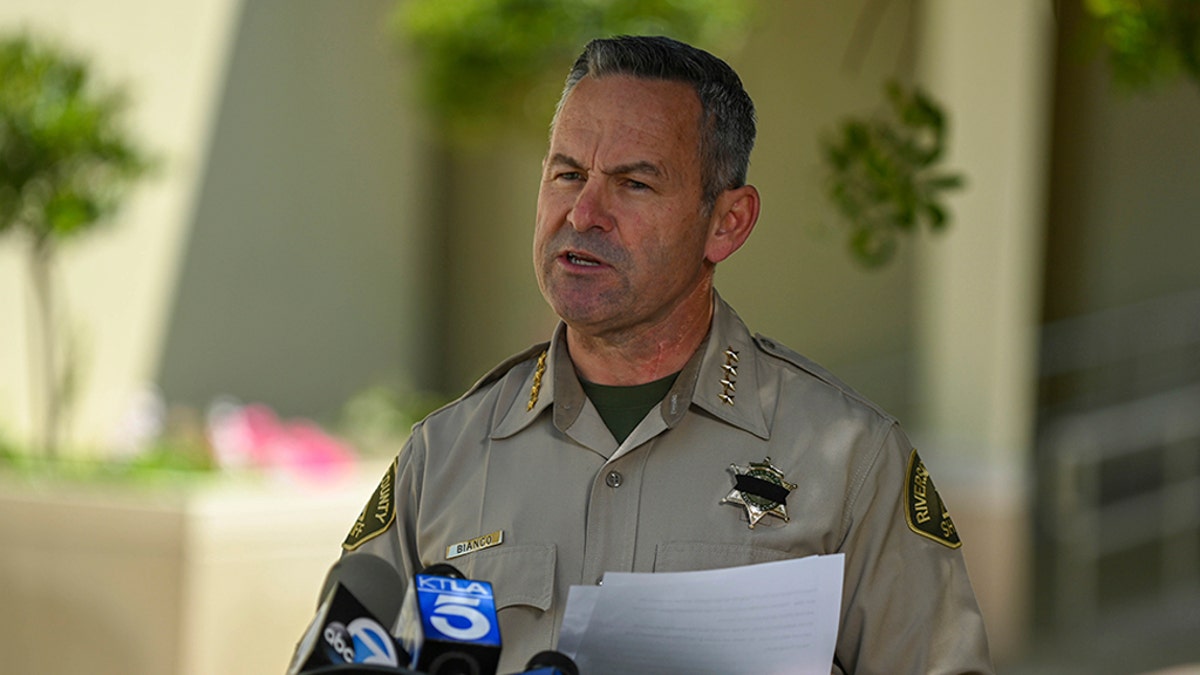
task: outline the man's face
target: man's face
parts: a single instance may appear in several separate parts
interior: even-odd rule
[[[600,78],[584,77],[567,97],[554,127],[538,197],[533,259],[541,291],[554,310],[573,329],[591,336],[613,335],[669,323],[684,304],[708,302],[712,268],[705,258],[708,218],[703,207],[699,147],[700,102],[688,84],[614,75]]]

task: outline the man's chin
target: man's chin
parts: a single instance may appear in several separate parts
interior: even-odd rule
[[[593,297],[590,302],[579,302],[575,303],[559,301],[550,303],[552,308],[559,317],[570,329],[581,334],[597,334],[620,320],[620,312],[605,304],[597,303]]]

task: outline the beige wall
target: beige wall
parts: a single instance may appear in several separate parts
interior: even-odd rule
[[[1082,10],[1072,6],[1064,11],[1058,75],[1060,89],[1055,114],[1054,180],[1047,241],[1046,320],[1051,321],[1135,303],[1200,288],[1200,268],[1195,259],[1200,247],[1200,158],[1200,86],[1186,78],[1134,93],[1112,83],[1106,63],[1081,58]]]
[[[486,147],[462,149],[448,159],[447,194],[441,204],[445,239],[441,272],[445,329],[444,371],[439,383],[447,393],[458,394],[501,360],[537,342],[547,340],[557,320],[540,296],[532,266],[532,234],[545,138],[538,136],[516,136]],[[553,110],[553,99],[547,105],[547,121]]]
[[[759,187],[764,202],[759,224],[745,247],[718,270],[717,286],[752,328],[776,339],[828,367],[854,387],[905,419],[910,411],[909,363],[912,349],[912,242],[905,241],[894,263],[883,270],[867,271],[851,259],[843,226],[826,203],[818,140],[836,131],[838,122],[847,115],[868,116],[884,110],[882,82],[892,77],[910,78],[915,36],[910,34],[911,10],[909,3],[888,3],[872,40],[851,51],[852,36],[867,2],[775,1],[762,3],[759,20],[743,51],[732,58],[758,108],[759,138],[751,163],[750,180]],[[857,71],[846,65],[859,62]]]
[[[428,254],[434,234],[427,194],[436,181],[423,128],[413,110],[407,61],[387,29],[392,0],[346,3],[319,0],[258,0],[244,4],[239,15],[195,208],[186,218],[187,244],[162,343],[157,379],[169,400],[202,407],[220,393],[269,404],[288,415],[300,414],[330,420],[349,397],[371,384],[425,384],[436,375],[437,345],[429,327],[434,310],[433,277],[441,265]]]
[[[1030,635],[1033,495],[1031,474],[1037,387],[1037,354],[1053,67],[1054,9],[1046,3],[964,3],[953,0],[926,1],[920,73],[955,114],[948,161],[965,169],[970,185],[951,202],[961,221],[957,232],[941,245],[923,245],[918,250],[916,396],[915,439],[930,461],[943,468],[937,482],[963,532],[964,548],[997,661],[1003,664],[1022,649]]]

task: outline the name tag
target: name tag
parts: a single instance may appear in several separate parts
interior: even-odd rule
[[[469,553],[499,545],[503,542],[503,530],[498,530],[491,533],[487,534],[462,542],[451,545],[447,547],[445,556],[447,560],[453,559]]]

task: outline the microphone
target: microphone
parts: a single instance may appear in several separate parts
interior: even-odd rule
[[[494,594],[490,582],[466,580],[458,570],[449,564],[439,563],[426,568],[416,575],[406,591],[397,626],[400,645],[411,657],[408,667],[431,675],[495,675],[501,650],[501,640]]]
[[[353,672],[354,668],[371,667],[369,672],[406,673],[400,666],[409,660],[385,626],[391,626],[399,613],[404,584],[398,572],[390,563],[374,555],[357,553],[343,556],[329,570],[321,593],[322,601],[315,616],[298,645],[287,675],[309,675],[321,672]]]
[[[536,654],[527,662],[526,669],[519,674],[513,675],[580,675],[577,666],[571,658],[560,652],[552,650],[546,650]]]

